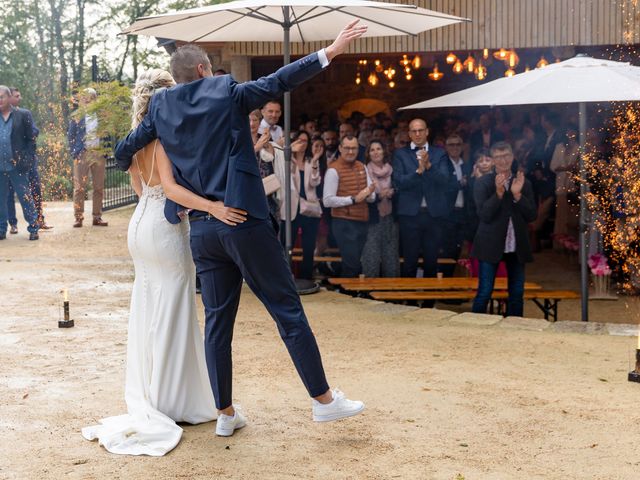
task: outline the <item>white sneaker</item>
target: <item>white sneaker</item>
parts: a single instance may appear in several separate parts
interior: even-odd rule
[[[354,401],[347,399],[344,395],[344,393],[337,389],[332,391],[333,401],[327,404],[323,404],[314,399],[312,399],[313,420],[317,422],[326,422],[340,419],[356,415],[364,410],[364,403],[360,401]]]
[[[223,414],[219,414],[217,419],[216,426],[216,435],[225,437],[232,436],[235,430],[242,428],[246,425],[246,420],[244,416],[236,408],[233,416]]]

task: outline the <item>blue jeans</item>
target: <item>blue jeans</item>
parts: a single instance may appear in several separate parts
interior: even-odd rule
[[[7,206],[7,212],[8,222],[10,226],[17,226],[17,220],[15,204],[15,191],[10,183],[8,187]]]
[[[28,172],[20,173],[14,169],[8,172],[0,172],[0,198],[5,200],[0,202],[0,234],[6,234],[8,218],[8,209],[7,201],[9,186],[12,186],[17,195],[23,211],[24,217],[28,224],[27,230],[31,233],[37,233],[38,229],[37,214],[31,191]]]
[[[517,253],[504,253],[503,258],[506,264],[508,279],[508,295],[506,316],[523,316],[523,302],[525,275],[525,264],[518,261]],[[486,313],[494,288],[494,282],[499,263],[492,263],[479,261],[479,282],[477,294],[473,302],[472,311],[475,313]]]
[[[38,217],[38,221],[40,222],[44,221],[42,206],[42,197],[41,182],[38,170],[38,162],[36,161],[28,173],[28,178],[32,196]],[[15,192],[13,187],[10,182],[8,190],[7,202],[8,216],[8,222],[10,226],[17,226],[18,221],[17,218],[15,204],[15,197],[14,199]]]

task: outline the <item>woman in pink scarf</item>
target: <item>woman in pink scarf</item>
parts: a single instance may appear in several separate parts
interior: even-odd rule
[[[394,190],[391,181],[392,167],[386,155],[385,148],[380,141],[375,140],[369,143],[366,153],[366,167],[372,182],[376,184],[376,202],[369,205],[369,224],[367,238],[361,260],[363,272],[366,277],[400,277],[399,254],[399,238],[398,227],[392,214],[392,201]]]

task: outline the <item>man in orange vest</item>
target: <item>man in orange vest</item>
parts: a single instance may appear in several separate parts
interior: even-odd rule
[[[340,140],[339,152],[340,156],[332,163],[325,174],[323,196],[323,202],[326,208],[331,208],[332,222],[332,231],[338,245],[342,259],[342,277],[357,277],[361,272],[361,256],[366,240],[368,227],[369,211],[367,203],[375,202],[375,185],[371,180],[363,163],[357,160],[359,146],[358,141],[353,135],[347,135]]]

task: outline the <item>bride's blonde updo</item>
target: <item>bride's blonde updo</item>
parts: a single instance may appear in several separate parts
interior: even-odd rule
[[[175,81],[168,71],[160,69],[151,69],[142,73],[136,81],[132,94],[133,103],[132,114],[132,128],[138,127],[147,112],[151,98],[157,89],[171,87],[175,85]]]

